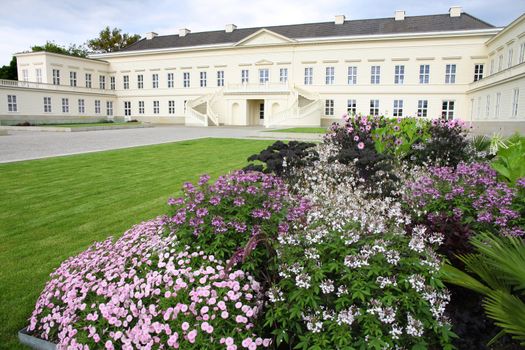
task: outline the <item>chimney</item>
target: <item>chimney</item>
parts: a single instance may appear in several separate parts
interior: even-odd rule
[[[399,10],[395,11],[395,20],[398,21],[403,21],[405,18],[405,11],[403,10]]]
[[[190,30],[186,28],[181,28],[183,29],[179,29],[179,37],[183,37],[192,32]]]
[[[460,17],[462,12],[462,7],[460,6],[452,6],[449,10],[450,17]]]
[[[145,34],[145,38],[148,40],[150,40],[158,36],[158,34],[154,32],[149,32]]]
[[[335,18],[335,24],[338,25],[344,24],[345,19],[345,15],[336,15]]]
[[[227,24],[225,27],[225,32],[230,33],[234,31],[238,27],[234,24]]]

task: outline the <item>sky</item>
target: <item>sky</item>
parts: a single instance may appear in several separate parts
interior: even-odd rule
[[[0,65],[7,64],[10,60],[13,53],[29,50],[31,46],[43,44],[47,41],[53,41],[59,45],[82,44],[88,40],[97,37],[99,32],[107,25],[120,28],[126,33],[143,35],[147,32],[154,31],[161,35],[176,34],[179,28],[189,28],[192,32],[223,29],[225,24],[233,23],[240,27],[246,27],[331,21],[335,15],[344,14],[347,19],[358,19],[392,17],[395,10],[405,10],[407,16],[416,15],[447,13],[450,6],[460,5],[464,11],[496,26],[505,26],[525,12],[525,0],[395,0],[250,0],[75,0],[0,0],[0,7],[9,11],[0,16]]]

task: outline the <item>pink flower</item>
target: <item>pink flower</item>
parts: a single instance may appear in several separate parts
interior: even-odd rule
[[[187,331],[189,328],[189,323],[187,322],[183,322],[181,326],[181,327],[183,331]]]
[[[193,329],[195,330],[190,331],[187,336],[190,343],[194,343],[195,341],[195,339],[197,335],[197,330]]]
[[[360,148],[360,150],[364,149],[365,146],[363,142],[359,142],[357,146],[359,150]]]

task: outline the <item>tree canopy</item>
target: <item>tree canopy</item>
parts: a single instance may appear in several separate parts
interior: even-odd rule
[[[11,61],[9,65],[5,65],[1,67],[0,68],[0,79],[17,80],[17,64],[16,57],[13,56]]]
[[[96,52],[112,52],[117,51],[140,40],[141,36],[137,34],[131,35],[126,33],[122,34],[122,30],[118,28],[111,29],[108,25],[99,33],[99,37],[92,39],[87,42],[87,46],[92,50]]]
[[[31,51],[34,52],[44,51],[49,52],[67,55],[79,57],[87,57],[88,52],[86,48],[82,45],[70,44],[68,48],[58,45],[53,42],[48,41],[43,45],[35,45],[31,47]]]

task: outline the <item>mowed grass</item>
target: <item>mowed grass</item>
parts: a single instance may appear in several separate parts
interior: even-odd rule
[[[25,326],[38,296],[48,279],[49,274],[67,258],[82,251],[94,242],[103,240],[109,236],[117,237],[133,225],[167,212],[166,200],[170,196],[180,194],[180,189],[184,181],[196,181],[201,174],[208,173],[213,178],[246,165],[246,158],[270,145],[274,141],[222,139],[204,139],[183,142],[21,162],[0,165],[0,349],[22,349],[17,340],[17,331]]]
[[[327,132],[327,128],[317,127],[306,127],[302,128],[292,128],[273,130],[267,130],[267,132],[274,132],[293,133],[318,133],[323,134]]]

